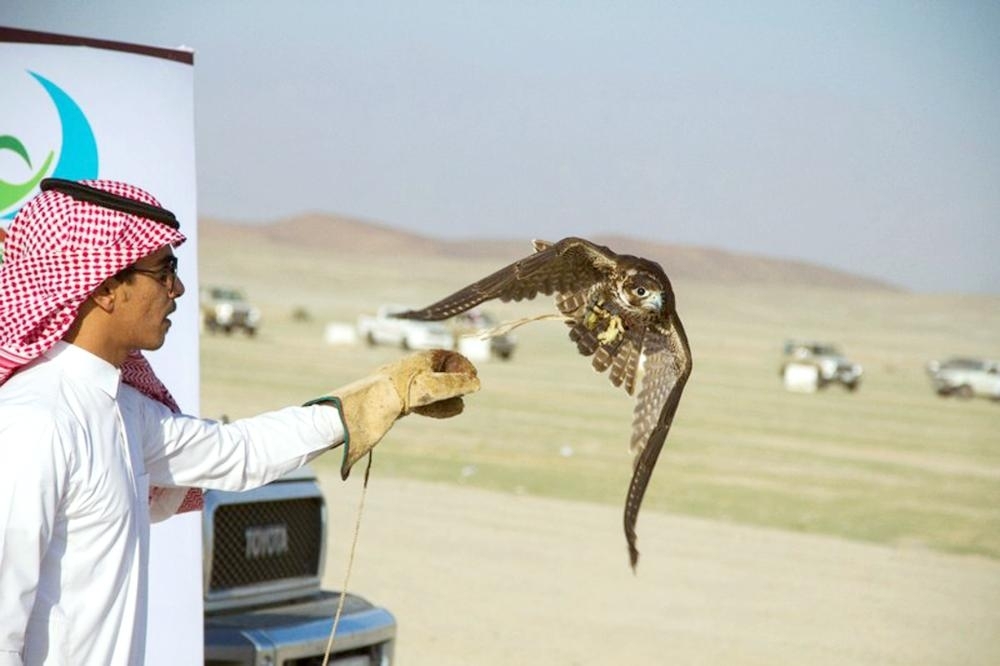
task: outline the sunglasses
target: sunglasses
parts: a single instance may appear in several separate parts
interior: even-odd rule
[[[178,260],[176,256],[169,256],[162,267],[157,269],[142,269],[134,267],[129,267],[119,272],[119,276],[130,273],[139,273],[149,276],[153,278],[166,288],[169,293],[175,293],[175,289],[177,281],[177,276]]]

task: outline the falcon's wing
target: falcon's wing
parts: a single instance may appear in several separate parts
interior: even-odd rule
[[[651,327],[644,338],[645,370],[642,386],[634,412],[633,431],[630,447],[634,454],[633,474],[628,491],[624,513],[624,529],[628,545],[631,567],[635,569],[639,555],[636,545],[635,525],[643,497],[653,470],[668,433],[692,367],[690,348],[682,325],[675,313],[666,326]]]
[[[425,320],[443,320],[470,309],[486,301],[498,298],[504,301],[530,299],[541,293],[566,292],[580,290],[604,278],[614,265],[616,256],[608,248],[594,244],[584,239],[569,237],[554,243],[535,241],[536,252],[507,266],[484,278],[424,308],[394,315],[401,318]]]

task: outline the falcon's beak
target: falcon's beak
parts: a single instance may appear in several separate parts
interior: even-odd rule
[[[658,292],[652,296],[648,302],[654,310],[658,312],[662,311],[664,305],[664,301],[662,292]]]

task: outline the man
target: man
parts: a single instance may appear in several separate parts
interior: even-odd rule
[[[40,194],[23,207],[11,226],[0,271],[0,664],[141,664],[144,655],[149,521],[175,512],[188,487],[242,490],[260,486],[343,442],[342,475],[382,438],[397,418],[411,411],[446,417],[461,411],[461,396],[479,388],[474,367],[460,355],[442,351],[411,355],[306,406],[289,408],[226,424],[183,415],[140,353],[163,345],[177,301],[185,293],[172,249],[185,241],[176,219],[149,194],[131,185],[109,181],[43,181]]]

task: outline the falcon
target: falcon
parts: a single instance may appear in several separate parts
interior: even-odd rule
[[[632,396],[641,375],[641,386],[634,409],[630,447],[633,457],[633,472],[624,507],[624,528],[631,566],[634,572],[638,561],[635,526],[639,510],[655,464],[665,441],[692,368],[691,354],[684,329],[675,309],[675,300],[669,279],[658,263],[640,257],[616,254],[608,248],[580,238],[568,237],[555,243],[533,240],[535,252],[427,307],[396,314],[402,318],[422,320],[443,320],[468,310],[488,300],[515,301],[534,298],[537,294],[555,295],[556,305],[580,354],[592,358],[592,367],[599,372],[607,371],[611,383]]]

